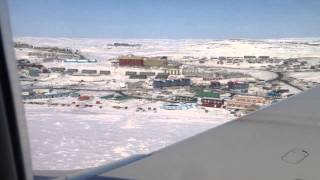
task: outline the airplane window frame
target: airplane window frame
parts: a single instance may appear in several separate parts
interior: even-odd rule
[[[2,164],[0,179],[7,180],[29,180],[33,179],[32,175],[29,142],[22,100],[19,94],[21,94],[21,90],[18,82],[15,57],[13,49],[13,42],[9,19],[8,6],[6,0],[0,1],[0,57],[2,61],[0,63],[0,133],[0,156]]]

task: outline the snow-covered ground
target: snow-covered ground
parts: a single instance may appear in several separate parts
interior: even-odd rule
[[[86,108],[86,109],[67,107],[49,107],[46,105],[33,105],[27,104],[25,107],[32,151],[33,169],[74,169],[91,167],[96,166],[129,156],[135,154],[148,153],[159,149],[204,131],[222,124],[234,118],[229,112],[223,109],[209,109],[208,113],[200,109],[194,109],[175,111],[171,111],[159,109],[157,111],[137,112],[129,106],[128,110],[117,110],[113,108]]]
[[[243,39],[231,40],[181,39],[176,40],[170,39],[97,39],[75,38],[45,38],[25,37],[15,38],[16,41],[23,42],[38,46],[50,46],[67,47],[80,50],[88,56],[95,57],[101,60],[105,60],[109,58],[113,58],[125,54],[131,54],[147,56],[171,56],[175,58],[180,58],[184,56],[205,57],[214,57],[223,56],[240,57],[246,55],[253,55],[258,56],[265,55],[273,57],[286,58],[295,57],[320,57],[320,38],[306,38],[284,39],[265,39],[257,40]],[[119,43],[142,44],[138,47],[118,47],[110,46],[110,44]]]

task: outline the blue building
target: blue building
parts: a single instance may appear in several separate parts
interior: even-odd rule
[[[187,86],[191,85],[191,80],[189,79],[185,79],[185,78],[183,79],[167,80],[154,80],[153,83],[153,87],[157,89],[167,87],[183,86]]]
[[[266,93],[266,97],[276,98],[281,96],[282,95],[278,92],[274,90]]]
[[[160,89],[165,87],[165,81],[163,80],[154,80],[153,83],[153,88]]]

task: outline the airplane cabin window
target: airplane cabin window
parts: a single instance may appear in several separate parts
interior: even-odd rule
[[[276,0],[264,1],[252,0],[238,1],[206,0],[196,1],[98,0],[85,1],[41,0],[26,1],[10,0],[9,6],[13,37],[17,73],[20,83],[30,145],[33,170],[75,170],[96,167],[141,154],[148,154],[166,147],[208,130],[232,121],[319,85],[320,81],[320,3],[316,1]]]

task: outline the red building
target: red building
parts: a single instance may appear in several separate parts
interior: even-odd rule
[[[118,58],[119,62],[119,65],[122,66],[143,66],[144,62],[144,57],[139,56],[135,56],[131,55],[132,56],[121,56]]]
[[[201,105],[207,107],[221,108],[223,106],[224,102],[224,100],[223,99],[215,98],[202,98],[201,101]]]
[[[84,96],[79,96],[78,99],[80,101],[85,101],[90,99],[90,96],[82,95]]]

